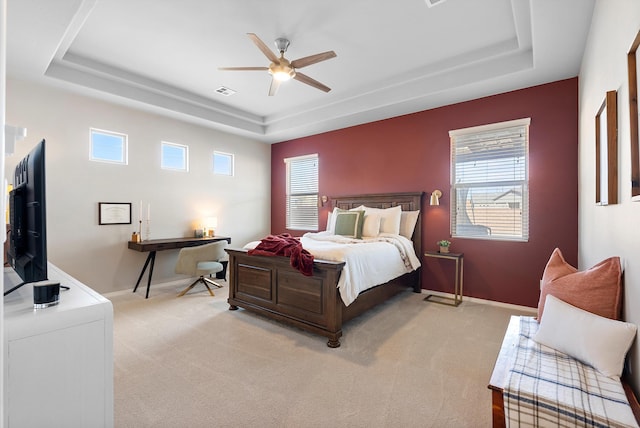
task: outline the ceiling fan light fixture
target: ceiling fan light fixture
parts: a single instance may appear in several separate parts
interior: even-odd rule
[[[295,70],[291,67],[286,66],[282,65],[274,65],[268,69],[272,75],[274,79],[281,81],[287,81],[291,79],[296,75]]]
[[[287,81],[291,79],[295,73],[283,71],[278,71],[273,74],[273,76],[276,80],[283,81]]]
[[[279,58],[272,50],[268,48],[262,40],[254,33],[246,33],[263,54],[271,61],[269,67],[227,67],[219,68],[220,70],[251,71],[258,71],[267,70],[272,77],[269,92],[269,96],[275,95],[281,82],[295,79],[300,82],[328,93],[332,89],[302,73],[297,73],[295,69],[304,67],[336,57],[335,52],[331,51],[324,52],[289,61],[284,55],[289,45],[289,40],[284,38],[279,38],[275,40],[276,47],[280,54]]]

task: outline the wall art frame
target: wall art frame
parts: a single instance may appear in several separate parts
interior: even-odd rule
[[[618,166],[617,143],[617,90],[607,92],[604,100],[595,117],[596,141],[596,203],[600,205],[618,204]]]
[[[99,225],[113,225],[132,224],[132,203],[112,202],[98,202],[98,209]]]
[[[636,36],[627,55],[629,94],[630,130],[631,158],[631,197],[632,201],[640,201],[640,146],[639,129],[640,125],[638,105],[638,83],[639,77],[637,68],[640,43],[640,30]]]

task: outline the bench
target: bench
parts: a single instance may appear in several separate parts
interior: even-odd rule
[[[506,331],[489,383],[488,387],[491,391],[492,397],[492,415],[493,427],[506,427],[506,419],[504,399],[503,393],[508,384],[512,369],[515,363],[520,336],[521,316],[512,316]],[[622,386],[636,421],[640,424],[640,406],[631,388],[626,382],[622,382]]]

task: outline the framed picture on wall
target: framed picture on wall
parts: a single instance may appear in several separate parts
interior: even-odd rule
[[[596,115],[595,121],[596,137],[596,203],[600,205],[617,204],[618,174],[617,145],[617,91],[608,91],[605,98]]]
[[[98,212],[99,214],[99,225],[108,225],[131,224],[132,212],[132,203],[115,203],[99,202]]]
[[[640,146],[639,129],[640,123],[638,105],[638,84],[639,76],[637,64],[638,64],[638,49],[640,45],[640,30],[634,40],[627,56],[628,68],[629,92],[630,128],[631,160],[631,193],[632,201],[640,201]]]

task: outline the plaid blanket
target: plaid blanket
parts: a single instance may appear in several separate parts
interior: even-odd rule
[[[519,342],[514,363],[503,392],[506,423],[508,427],[587,427],[638,427],[620,380],[604,376],[591,367],[551,348],[539,344],[532,339],[538,328],[538,322],[531,317],[521,317]]]

